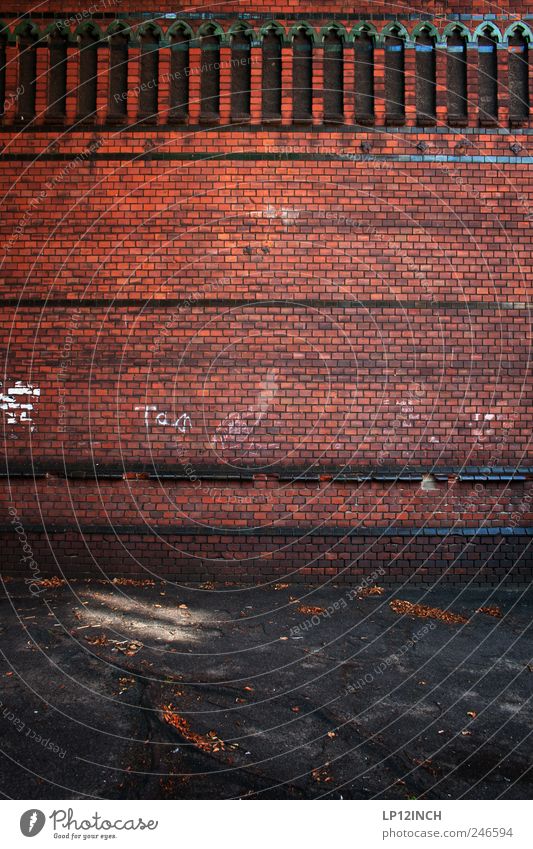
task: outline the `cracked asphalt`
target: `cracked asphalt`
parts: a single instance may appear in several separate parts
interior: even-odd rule
[[[173,585],[79,580],[65,584],[41,586],[36,597],[20,582],[6,581],[1,599],[0,792],[12,799],[152,798],[413,799],[528,799],[533,794],[532,747],[533,651],[531,641],[533,594],[510,590],[397,590],[359,596],[343,587],[304,588],[283,584],[263,589],[226,586],[178,587]],[[392,608],[393,598],[437,608],[429,617]]]

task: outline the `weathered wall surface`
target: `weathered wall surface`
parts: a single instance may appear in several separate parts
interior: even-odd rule
[[[142,63],[138,27],[152,17],[130,2],[92,13],[99,30],[97,112],[78,122],[79,47],[75,28],[89,19],[83,6],[44,4],[31,19],[38,31],[35,117],[22,122],[17,93],[23,21],[7,21],[4,118],[0,130],[0,181],[2,197],[2,417],[5,450],[2,534],[7,570],[154,574],[181,580],[327,579],[357,582],[377,573],[380,581],[529,581],[532,497],[530,344],[531,224],[533,217],[533,155],[529,117],[512,122],[507,74],[514,21],[520,19],[524,44],[529,44],[528,9],[517,5],[515,17],[480,3],[425,11],[437,29],[435,117],[421,127],[417,105],[415,29],[421,16],[399,16],[406,29],[404,118],[392,127],[387,119],[384,28],[394,22],[390,10],[348,15],[333,3],[311,13],[299,4],[286,4],[283,15],[256,2],[253,12],[228,5],[216,9],[221,51],[219,118],[205,125],[201,120],[201,12],[177,13],[191,29],[190,60],[199,71],[191,75],[187,115],[182,123],[169,125],[169,90],[159,84],[157,118],[138,121]],[[468,31],[468,114],[463,126],[448,126],[445,28],[459,21]],[[336,13],[345,30],[342,123],[324,123],[322,29]],[[291,29],[303,16],[313,30],[313,115],[307,125],[293,122]],[[262,121],[260,28],[272,18],[283,27],[281,116],[276,124]],[[375,27],[373,125],[355,124],[352,29],[366,19]],[[250,116],[243,122],[231,121],[230,29],[240,17],[253,29]],[[485,22],[497,28],[498,110],[494,121],[483,121],[479,108],[478,47],[475,32]],[[127,116],[110,123],[109,30],[118,15],[129,31]],[[57,18],[68,22],[65,114],[49,117],[50,51],[42,35]],[[159,80],[170,60],[169,19],[154,17],[160,29]]]

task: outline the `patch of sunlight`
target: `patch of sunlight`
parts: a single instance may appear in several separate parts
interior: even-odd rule
[[[80,611],[82,626],[105,627],[121,631],[132,631],[137,635],[141,634],[154,639],[163,639],[181,637],[188,642],[197,642],[206,635],[201,631],[196,634],[194,629],[200,625],[196,612],[193,620],[188,608],[180,609],[177,604],[171,609],[168,605],[154,606],[160,602],[145,602],[126,597],[121,594],[90,589],[83,593],[84,599],[89,601],[88,605],[83,605]]]

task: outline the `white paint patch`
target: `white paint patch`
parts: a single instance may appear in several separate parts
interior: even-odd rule
[[[6,386],[5,392],[0,392],[0,410],[4,415],[6,423],[11,425],[31,423],[33,420],[30,414],[34,409],[34,404],[29,402],[30,398],[37,400],[40,396],[41,392],[40,388],[28,383],[21,381],[16,381],[14,386]],[[18,399],[22,396],[26,396],[24,402]],[[32,431],[36,428],[32,425],[30,429]]]
[[[40,388],[27,384],[25,384],[21,381],[17,381],[14,387],[8,389],[7,394],[11,396],[18,395],[29,395],[40,396]]]
[[[499,414],[485,413],[477,413],[473,415],[474,422],[479,422],[483,420],[486,421],[500,420],[504,418],[504,416]]]

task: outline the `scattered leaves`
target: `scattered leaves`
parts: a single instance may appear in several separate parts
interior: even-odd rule
[[[35,581],[34,583],[41,587],[49,589],[53,588],[57,588],[61,587],[65,585],[66,581],[56,576],[51,577],[53,578],[46,578]]]
[[[475,711],[467,711],[467,716],[471,717],[472,718],[476,718],[477,716],[477,712]]]
[[[300,711],[300,707],[298,706],[292,706],[291,709],[291,711],[295,713],[299,713]]]
[[[155,587],[155,581],[150,579],[137,579],[117,577],[112,580],[113,584],[118,586],[147,587]]]
[[[390,603],[390,607],[395,613],[402,614],[424,618],[431,618],[451,624],[469,622],[465,616],[447,611],[437,608],[410,602],[405,600],[393,599]]]
[[[274,586],[274,590],[278,591],[281,590],[287,589],[289,586],[289,584],[287,583],[276,583]]]
[[[226,744],[217,734],[214,730],[210,730],[206,735],[202,735],[192,730],[187,720],[174,711],[171,705],[162,706],[163,715],[163,719],[180,733],[185,740],[203,752],[216,753],[225,750]],[[228,748],[238,748],[235,743]]]
[[[307,615],[318,615],[324,612],[323,608],[318,606],[314,606],[300,605],[297,609],[298,612]]]

